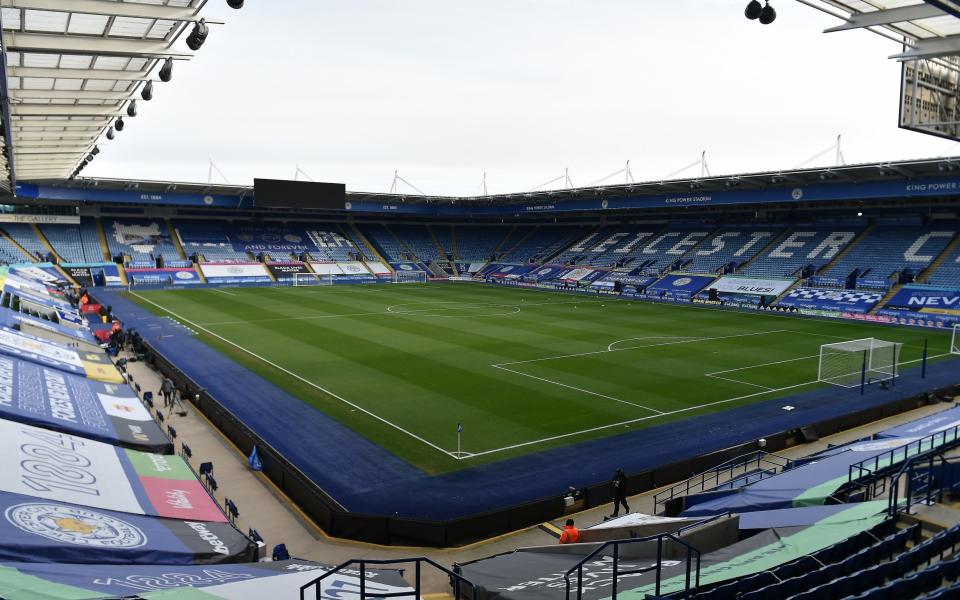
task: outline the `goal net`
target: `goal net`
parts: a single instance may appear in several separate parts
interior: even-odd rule
[[[333,285],[333,274],[329,273],[295,273],[293,276],[293,286],[296,287],[325,285]]]
[[[863,379],[867,383],[892,379],[898,376],[898,368],[902,344],[873,338],[862,339],[822,345],[820,349],[818,381],[844,387],[858,387]]]
[[[426,283],[428,279],[426,273],[422,271],[408,271],[398,270],[394,272],[393,281],[395,283]]]
[[[960,354],[960,325],[954,325],[952,334],[951,343],[951,354]]]

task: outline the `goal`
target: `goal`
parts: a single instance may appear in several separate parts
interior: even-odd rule
[[[296,287],[325,285],[333,285],[333,273],[293,273],[293,286]]]
[[[902,344],[873,338],[861,339],[822,345],[820,349],[818,381],[849,388],[860,386],[861,381],[869,382],[890,380],[898,376],[898,369]]]
[[[951,342],[951,354],[960,354],[960,325],[954,325],[953,328]]]
[[[406,271],[398,270],[394,272],[393,279],[393,283],[425,283],[428,281],[427,274],[422,271]]]

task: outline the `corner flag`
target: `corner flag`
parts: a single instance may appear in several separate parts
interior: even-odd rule
[[[463,429],[462,423],[458,423],[457,427],[457,431],[458,433],[462,433]]]
[[[254,445],[251,453],[248,459],[251,469],[255,471],[262,471],[262,462],[259,457],[257,445]]]

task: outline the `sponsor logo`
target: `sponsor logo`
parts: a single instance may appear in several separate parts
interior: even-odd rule
[[[400,269],[406,271],[412,271],[413,269],[412,265],[404,264],[402,265],[400,265]]]
[[[551,271],[551,269],[542,269],[537,273],[540,275],[546,275],[550,273]]]
[[[218,536],[209,530],[206,524],[199,522],[186,522],[185,524],[195,531],[201,539],[210,544],[215,552],[226,555],[229,554],[229,549],[218,537]]]
[[[802,188],[794,188],[791,193],[791,197],[795,200],[800,200],[804,197],[804,192]]]
[[[230,266],[225,270],[229,273],[238,275],[243,273],[244,271],[241,267],[237,266]]]
[[[931,306],[946,306],[948,307],[960,304],[960,295],[955,296],[913,296],[909,298],[907,303],[908,305]]]
[[[299,244],[304,240],[300,236],[293,234],[287,234],[282,238],[286,241],[293,244]]]
[[[205,195],[203,199],[204,204],[208,206],[212,205],[214,202],[214,198],[209,195]]]
[[[688,277],[682,277],[675,280],[672,285],[675,287],[683,287],[690,284],[693,280]]]
[[[167,498],[166,503],[178,509],[192,510],[194,507],[189,499],[190,492],[183,490],[178,490],[174,489],[166,492],[165,494]]]
[[[194,278],[193,272],[180,271],[175,274],[175,278],[182,280],[189,280]]]
[[[499,270],[503,273],[508,273],[514,270],[514,267],[512,266],[506,266],[504,267],[503,267]]]
[[[609,207],[609,203],[608,200],[604,199],[601,203],[601,207],[602,209],[606,209]]]
[[[352,203],[350,202],[345,202],[345,204],[344,206],[346,210],[351,210],[352,208]]]
[[[13,506],[6,510],[5,517],[11,524],[23,531],[62,543],[105,548],[135,548],[143,546],[147,541],[145,534],[138,528],[131,524],[116,518],[88,509],[63,505],[40,503],[26,503]]]

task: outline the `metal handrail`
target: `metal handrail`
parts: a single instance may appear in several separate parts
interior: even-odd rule
[[[359,565],[360,571],[360,600],[364,600],[368,597],[366,589],[366,571],[367,565],[383,566],[415,563],[414,576],[414,587],[412,592],[392,592],[388,593],[376,592],[370,597],[377,598],[390,598],[412,596],[416,600],[422,597],[421,590],[421,579],[422,563],[433,567],[449,576],[453,590],[453,596],[455,600],[461,600],[461,592],[464,585],[468,586],[471,591],[471,600],[477,600],[477,587],[461,575],[425,557],[400,559],[351,559],[326,572],[322,575],[300,587],[300,600],[306,600],[306,594],[310,587],[316,587],[315,600],[322,600],[322,581],[353,565]]]
[[[928,484],[924,499],[929,503],[935,495],[939,500],[942,496],[943,490],[950,485],[945,483],[944,471],[947,465],[960,463],[957,459],[952,460],[945,455],[945,449],[936,452],[914,457],[905,462],[898,472],[891,479],[888,513],[892,518],[901,512],[909,512],[914,500],[914,491],[912,487],[913,478],[912,474],[915,467],[920,463],[926,462],[928,469],[928,474],[933,471],[935,461],[939,459],[940,472],[938,480],[938,484],[935,488]],[[903,504],[901,507],[900,490],[900,479],[906,474],[906,489],[903,495]]]
[[[948,429],[936,432],[850,465],[848,472],[848,482],[854,482],[863,478],[876,475],[880,472],[896,465],[898,460],[898,455],[903,456],[899,460],[907,461],[913,458],[921,457],[928,453],[946,450],[960,445],[960,424]],[[937,444],[937,438],[942,438],[941,443]]]
[[[689,495],[693,492],[706,492],[721,485],[720,479],[721,475],[756,463],[758,469],[762,469],[764,463],[769,463],[775,469],[785,470],[790,464],[790,459],[775,454],[757,450],[730,459],[721,464],[701,472],[654,495],[655,506],[659,506],[674,498]],[[774,457],[782,462],[770,459],[769,457]],[[707,487],[710,482],[714,483],[711,487]],[[700,483],[693,483],[696,479]],[[748,474],[745,469],[744,474]]]
[[[571,576],[576,570],[577,574],[577,600],[582,600],[583,584],[583,566],[609,547],[613,546],[613,559],[611,595],[611,600],[616,600],[618,592],[618,577],[643,573],[649,569],[637,569],[626,571],[619,571],[619,551],[621,545],[633,544],[653,541],[657,541],[657,551],[655,596],[660,598],[663,549],[663,543],[665,539],[673,540],[687,549],[685,588],[685,596],[689,597],[691,580],[691,570],[694,554],[696,558],[696,573],[694,585],[694,589],[699,588],[701,559],[701,554],[698,549],[671,533],[667,533],[639,538],[606,541],[572,567],[564,575],[566,590],[566,600],[570,600],[571,588]]]

